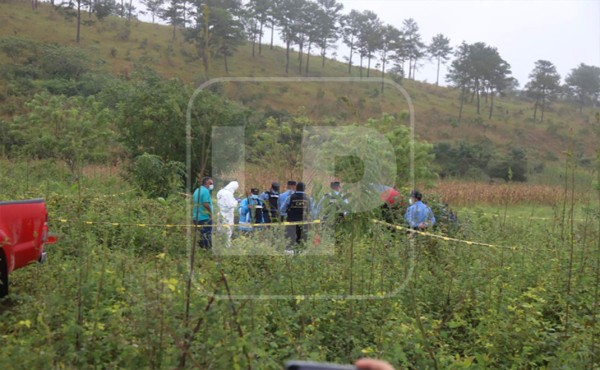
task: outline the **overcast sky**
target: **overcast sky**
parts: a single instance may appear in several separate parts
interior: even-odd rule
[[[344,5],[343,13],[347,14],[353,9],[360,11],[369,9],[375,12],[383,22],[401,28],[403,19],[414,18],[419,25],[423,41],[428,45],[434,35],[441,33],[450,39],[453,47],[464,41],[468,43],[483,42],[497,48],[502,58],[510,64],[514,77],[518,79],[521,89],[525,85],[536,60],[543,59],[548,60],[555,65],[563,80],[570,71],[581,63],[600,66],[600,0],[395,0],[336,0]],[[436,64],[423,59],[423,66],[416,72],[416,79],[435,83]],[[337,51],[337,59],[341,61],[348,53],[347,47],[340,45]],[[440,70],[440,83],[445,84],[446,66]],[[360,60],[356,56],[353,64],[358,64]],[[145,8],[136,0],[139,9]],[[149,20],[149,16],[141,16],[142,19]],[[265,38],[271,37],[267,30]]]
[[[527,0],[514,1],[492,0],[418,0],[337,0],[344,4],[344,13],[348,13],[352,8],[360,11],[368,9],[374,11],[383,22],[401,28],[403,19],[414,18],[420,27],[423,42],[428,44],[434,35],[441,33],[450,38],[452,47],[463,42],[472,43],[480,41],[497,48],[502,58],[511,64],[513,76],[518,79],[522,89],[525,84],[536,60],[545,58],[553,63],[563,78],[575,67],[582,63],[600,66],[600,0],[541,1]],[[421,70],[417,70],[416,79],[435,83],[436,64],[425,61]],[[339,48],[338,59],[345,53],[346,48]],[[440,83],[446,72],[444,68],[440,73]]]

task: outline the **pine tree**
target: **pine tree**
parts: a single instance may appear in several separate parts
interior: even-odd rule
[[[437,63],[436,82],[436,86],[439,86],[439,78],[440,64],[444,64],[449,58],[452,48],[450,45],[450,40],[441,34],[437,34],[439,35],[434,36],[431,43],[428,47],[428,52],[431,57],[436,59]]]

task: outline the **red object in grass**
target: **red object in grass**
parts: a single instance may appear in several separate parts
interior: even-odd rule
[[[402,197],[400,195],[399,191],[393,188],[389,188],[380,194],[380,198],[387,204],[389,205],[393,205],[402,201]]]
[[[56,243],[57,238],[48,232],[48,215],[44,199],[31,199],[31,200],[0,202],[0,297],[8,294],[8,275],[15,270],[23,267],[33,262],[43,262],[45,258],[44,245]]]

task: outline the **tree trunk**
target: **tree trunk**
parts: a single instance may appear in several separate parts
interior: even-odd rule
[[[225,73],[228,74],[229,74],[228,65],[227,53],[224,53],[224,61]]]
[[[353,51],[353,42],[351,42],[350,49],[349,59],[348,64],[348,74],[351,74],[352,63]]]
[[[128,18],[128,22],[132,21],[131,20],[132,14],[132,4],[133,0],[131,0],[129,1]]]
[[[206,80],[210,79],[209,78],[210,60],[210,44],[209,21],[209,9],[207,5],[204,5],[203,10],[204,24],[204,28],[203,33],[204,31],[204,49],[202,54],[202,58]]]
[[[309,63],[311,47],[311,42],[309,41],[307,49],[306,58],[305,71],[305,75],[308,75],[309,71]]]
[[[479,116],[480,112],[480,92],[478,87],[476,92],[477,100],[477,113]]]
[[[385,81],[384,83],[385,77],[386,57],[385,54],[382,59],[382,73],[381,90],[382,95],[384,91],[384,89]]]
[[[273,47],[274,33],[274,24],[272,21],[270,29],[271,29],[270,48],[272,51]]]
[[[542,94],[542,99],[541,114],[541,118],[540,122],[543,123],[544,119],[545,105],[545,91],[543,91]]]
[[[412,77],[413,82],[415,79],[416,72],[417,66],[417,60],[416,58],[413,62]]]
[[[494,104],[494,94],[493,89],[490,93],[490,107],[488,119],[492,119]]]
[[[259,55],[263,54],[262,53],[262,42],[263,26],[263,22],[260,23],[259,36],[258,46],[259,48]],[[254,57],[254,54],[253,55]]]
[[[286,74],[287,75],[289,71],[289,63],[290,45],[290,41],[287,41],[286,44],[286,66],[285,70]]]
[[[466,88],[464,86],[461,88],[460,101],[460,105],[458,119],[459,124],[461,121],[463,108],[464,104]]]
[[[79,43],[80,41],[80,33],[81,15],[81,4],[82,0],[78,0],[77,3],[77,23],[76,28],[77,26],[76,33],[76,42]]]
[[[299,75],[303,74],[302,73],[302,69],[303,53],[303,40],[301,40],[299,44],[298,63],[299,61]]]
[[[408,79],[410,80],[412,75],[412,57],[410,57],[408,61],[409,65]]]
[[[323,69],[325,65],[326,53],[326,49],[324,48],[322,48],[321,56],[322,58],[322,63],[321,68]]]
[[[367,78],[369,78],[370,74],[370,68],[371,56],[368,56],[367,72]]]
[[[363,56],[361,53],[360,60],[360,66],[359,70],[360,74],[360,78],[364,77],[363,76]]]
[[[256,36],[257,35],[253,34],[252,43],[252,54],[253,58],[255,57],[256,41]]]
[[[440,63],[440,59],[441,59],[438,55],[437,61],[437,65],[436,82],[436,86],[439,86],[439,77]]]
[[[175,41],[176,37],[176,24],[174,23],[173,25],[172,40]]]
[[[539,97],[536,97],[536,100],[534,104],[534,110],[533,121],[535,124],[537,116],[537,112],[539,101]]]

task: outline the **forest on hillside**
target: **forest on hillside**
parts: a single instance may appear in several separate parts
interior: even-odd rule
[[[144,2],[145,9],[134,9],[132,4],[96,1],[53,5],[55,11],[67,18],[75,19],[77,41],[81,32],[91,32],[90,22],[118,16],[128,25],[141,12],[147,11],[171,25],[173,38],[177,35],[193,46],[204,69],[205,79],[210,77],[210,65],[219,61],[227,64],[227,57],[234,58],[239,46],[251,47],[253,56],[263,54],[263,48],[272,48],[273,33],[278,31],[285,42],[285,71],[289,69],[291,48],[297,49],[297,75],[307,74],[311,56],[318,48],[322,67],[336,42],[346,42],[351,52],[347,57],[348,74],[355,68],[367,78],[376,64],[380,76],[384,79],[387,66],[397,82],[412,80],[421,58],[435,58],[440,63],[450,62],[450,73],[446,77],[458,94],[458,100],[449,109],[456,109],[456,118],[447,118],[453,128],[460,127],[465,106],[470,106],[476,116],[472,121],[485,132],[491,125],[484,120],[505,116],[507,109],[503,103],[499,112],[494,112],[496,96],[519,95],[531,104],[529,121],[543,123],[549,109],[558,104],[570,104],[582,113],[584,107],[595,107],[600,90],[600,68],[583,64],[572,70],[563,83],[553,64],[544,60],[537,61],[523,92],[516,92],[517,82],[510,75],[510,66],[494,47],[481,42],[450,47],[450,41],[440,33],[427,46],[421,39],[418,24],[408,18],[400,28],[383,24],[372,11],[343,13],[343,7],[334,1],[300,2],[272,1],[228,2]],[[105,121],[95,112],[90,113],[95,129],[89,133],[100,148],[113,148],[81,155],[84,162],[115,162],[126,157],[132,160],[145,152],[160,157],[162,161],[182,162],[181,145],[170,145],[167,152],[155,143],[139,144],[140,131],[132,127],[141,122],[180,122],[185,105],[185,94],[179,96],[170,85],[182,83],[163,80],[152,68],[138,64],[132,76],[116,76],[97,66],[90,54],[76,46],[46,44],[18,36],[11,36],[0,39],[0,49],[7,61],[1,77],[5,83],[2,128],[2,153],[13,156],[26,154],[39,158],[59,158],[74,166],[74,150],[56,148],[55,142],[69,130],[80,130],[81,116],[73,117],[74,125],[55,125],[53,140],[50,133],[27,135],[22,127],[34,127],[28,122],[36,117],[35,107],[39,106],[51,112],[68,105],[88,107],[87,100],[94,99],[96,108],[108,110]],[[437,142],[430,150],[436,157],[436,172],[443,177],[506,178],[523,182],[532,171],[542,171],[545,161],[558,158],[550,152],[537,155],[533,163],[525,146],[514,144],[495,149],[472,140]],[[169,98],[179,102],[179,108],[161,110],[162,97],[157,100],[157,112],[141,111],[135,102],[141,84],[157,91],[142,99],[154,99],[165,89]],[[266,130],[269,115],[279,123],[297,121],[293,112],[253,112],[248,135],[266,140],[252,130]],[[575,146],[573,150],[584,167],[591,160],[584,147]],[[145,129],[148,142],[160,130]],[[230,121],[231,126],[248,121],[247,117]],[[396,117],[400,124],[406,120],[403,113]],[[547,133],[556,123],[551,119]],[[247,110],[240,105],[233,110]],[[86,135],[76,134],[82,141]],[[77,114],[85,115],[82,108]]]
[[[561,77],[551,61],[541,59],[535,62],[527,83],[511,78],[510,63],[504,60],[496,48],[483,42],[468,44],[464,42],[453,46],[442,30],[428,42],[422,39],[418,23],[412,18],[405,19],[401,25],[385,24],[374,11],[345,10],[342,4],[333,0],[251,0],[244,2],[240,0],[215,1],[211,0],[144,0],[138,10],[132,2],[110,0],[82,1],[55,4],[68,16],[76,17],[77,32],[75,41],[79,42],[82,19],[93,15],[99,19],[114,15],[130,20],[139,15],[150,15],[153,24],[157,19],[171,26],[174,38],[179,31],[186,40],[195,45],[198,57],[202,62],[206,79],[210,76],[209,67],[212,59],[222,59],[227,73],[227,58],[235,54],[238,47],[247,42],[252,43],[252,55],[261,54],[263,46],[272,49],[275,32],[284,42],[286,51],[285,70],[287,74],[290,67],[290,49],[298,49],[297,72],[308,74],[310,57],[314,54],[320,57],[319,63],[324,66],[327,56],[335,51],[340,41],[350,50],[343,58],[347,63],[349,73],[356,67],[368,77],[373,67],[385,74],[387,70],[400,78],[414,79],[416,70],[424,59],[435,60],[438,69],[436,82],[438,86],[440,64],[451,63],[450,70],[445,79],[454,87],[461,90],[461,103],[472,95],[476,95],[478,115],[480,95],[491,96],[514,90],[524,83],[524,91],[535,100],[534,121],[540,109],[539,120],[543,121],[545,106],[555,99],[569,100],[579,105],[580,112],[584,105],[596,105],[600,96],[600,67],[582,63],[573,67],[570,74]],[[489,115],[491,119],[493,109],[492,103]],[[37,0],[31,5],[36,8]]]

